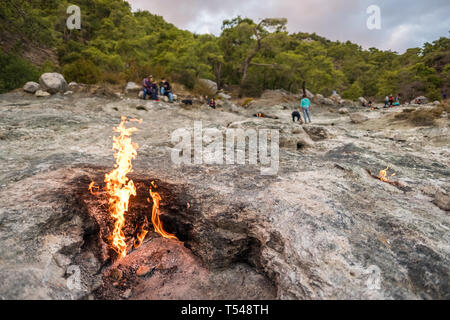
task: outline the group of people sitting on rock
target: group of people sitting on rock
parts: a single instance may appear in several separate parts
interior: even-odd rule
[[[149,76],[143,80],[143,99],[146,100],[147,95],[149,96],[151,101],[152,100],[159,101],[158,97],[160,93],[163,96],[167,96],[169,100],[169,102],[173,103],[173,95],[172,88],[170,84],[165,78],[161,79],[161,81],[159,84],[159,89],[157,82],[153,80],[153,76],[151,75]]]
[[[400,98],[398,94],[394,99],[394,97],[391,93],[390,95],[385,97],[385,103],[384,108],[392,107],[401,105],[400,104]]]

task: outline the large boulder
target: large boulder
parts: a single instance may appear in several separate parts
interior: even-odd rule
[[[125,88],[125,90],[127,93],[130,92],[138,92],[142,89],[141,86],[138,85],[134,82],[128,82]]]
[[[424,96],[420,96],[418,97],[417,97],[411,101],[411,104],[427,104],[429,102],[428,98],[427,98]]]
[[[322,100],[322,104],[328,105],[330,106],[334,106],[335,104],[335,102],[329,98],[325,98]]]
[[[313,93],[312,93],[307,89],[305,89],[306,95],[308,99],[313,99],[315,97]]]
[[[339,94],[335,93],[331,95],[329,99],[331,99],[333,102],[338,103],[342,100],[342,98]]]
[[[325,99],[323,95],[321,94],[316,94],[313,99],[314,102],[318,104],[322,104],[324,103],[324,99]]]
[[[366,116],[359,113],[353,113],[349,115],[352,123],[359,124],[369,120],[370,119]]]
[[[368,101],[363,97],[359,97],[358,100],[359,101],[361,105],[367,105],[368,103]]]
[[[203,85],[207,87],[212,91],[214,91],[214,93],[218,90],[217,83],[211,80],[207,79],[199,79],[199,82]]]
[[[40,87],[38,83],[34,82],[28,82],[24,85],[23,89],[25,92],[34,94]]]
[[[348,114],[349,112],[350,111],[346,108],[341,108],[337,111],[341,114]]]
[[[66,81],[64,78],[64,76],[58,73],[43,73],[39,79],[40,87],[43,91],[46,91],[51,94],[55,94],[59,92],[63,93],[68,90],[67,89],[68,86]]]
[[[218,95],[218,97],[223,99],[228,100],[232,98],[231,96],[222,92],[221,91]]]

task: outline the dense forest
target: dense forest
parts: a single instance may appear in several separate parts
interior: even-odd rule
[[[256,21],[241,17],[223,21],[221,36],[195,34],[179,29],[162,18],[146,11],[132,12],[129,3],[121,0],[34,0],[26,1],[2,0],[0,4],[1,39],[0,60],[0,93],[22,86],[26,81],[38,79],[40,73],[46,71],[59,71],[70,81],[85,83],[100,83],[123,84],[127,81],[140,81],[145,75],[167,76],[191,89],[195,87],[199,78],[214,79],[220,88],[237,89],[241,95],[256,96],[266,89],[283,89],[298,93],[304,84],[312,92],[328,95],[335,89],[345,98],[354,99],[362,96],[380,99],[389,94],[399,94],[407,100],[422,94],[433,100],[439,100],[450,84],[450,38],[443,37],[420,48],[409,49],[403,54],[371,48],[365,51],[359,45],[349,42],[333,42],[315,34],[301,33],[289,34],[286,30],[287,19],[267,19]],[[66,26],[67,8],[71,3],[81,7],[82,19],[82,30],[68,30]],[[56,58],[34,63],[30,62],[23,53],[35,50],[42,47],[54,53]]]

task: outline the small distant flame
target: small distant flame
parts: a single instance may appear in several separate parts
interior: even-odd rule
[[[153,192],[152,187],[152,186],[156,189],[157,187],[154,182],[153,180],[150,187],[149,192],[153,202],[152,215],[152,223],[154,227],[156,232],[160,234],[163,237],[169,239],[173,239],[178,240],[178,239],[175,235],[167,233],[168,232],[164,231],[162,223],[159,216],[160,215],[159,204],[159,203],[162,199],[159,193],[155,192]],[[147,200],[150,202],[150,199]]]
[[[389,169],[389,165],[386,169],[382,170],[380,170],[378,178],[382,181],[384,182],[388,182],[390,180],[387,177],[387,172]],[[396,175],[394,172],[391,176],[392,177]]]
[[[90,193],[93,195],[98,195],[98,192],[95,192],[93,191],[94,189],[98,191],[100,188],[100,187],[95,185],[95,182],[91,182],[88,189],[89,189]]]

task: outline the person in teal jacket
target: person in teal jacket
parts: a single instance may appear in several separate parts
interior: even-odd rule
[[[311,120],[309,108],[310,108],[311,104],[310,100],[308,99],[306,95],[303,95],[303,99],[301,101],[300,105],[302,110],[303,116],[305,120],[305,125],[309,119],[309,123],[311,123]]]

